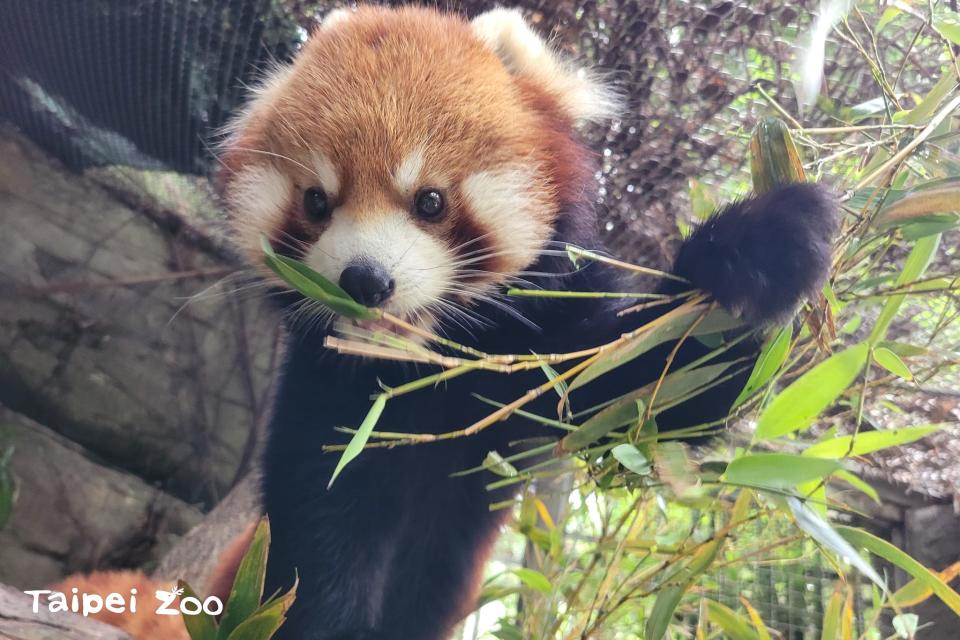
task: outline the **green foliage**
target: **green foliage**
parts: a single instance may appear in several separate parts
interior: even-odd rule
[[[223,614],[219,622],[205,612],[182,616],[191,640],[268,640],[274,636],[285,620],[285,615],[296,598],[296,583],[285,595],[275,594],[263,601],[263,593],[270,541],[269,522],[264,517],[258,525],[250,545],[240,564]],[[198,597],[186,583],[180,582],[179,587],[183,592],[183,597]]]

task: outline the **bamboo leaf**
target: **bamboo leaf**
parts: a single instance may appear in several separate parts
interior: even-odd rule
[[[877,224],[898,224],[931,214],[948,213],[960,210],[960,178],[949,178],[918,187],[888,200],[878,213],[875,219]]]
[[[739,599],[741,603],[747,611],[750,619],[756,631],[759,640],[771,640],[771,637],[763,620],[759,613],[742,594]]]
[[[627,469],[639,475],[649,475],[652,469],[652,466],[645,456],[632,444],[623,444],[615,446],[610,453]]]
[[[365,446],[385,407],[388,398],[386,394],[381,394],[376,398],[367,415],[348,444],[336,466],[328,484],[328,488],[332,486],[334,482],[346,465],[358,456]]]
[[[264,518],[258,524],[250,545],[239,565],[219,628],[218,639],[226,640],[234,629],[253,614],[261,606],[270,540],[270,531],[268,519]]]
[[[483,467],[495,474],[504,477],[516,477],[518,473],[517,469],[509,462],[504,459],[497,451],[489,451],[484,461]]]
[[[846,470],[838,470],[834,475],[837,479],[841,479],[871,498],[877,504],[882,504],[878,492],[869,484],[854,474]]]
[[[658,409],[682,398],[686,399],[691,394],[706,387],[711,383],[720,378],[723,373],[733,365],[730,361],[716,364],[703,366],[684,371],[678,371],[671,373],[665,377],[656,396],[654,409]]]
[[[926,425],[881,431],[872,431],[832,438],[811,445],[803,452],[802,456],[811,456],[819,458],[835,459],[851,455],[862,455],[916,441],[943,428],[947,423],[942,424]]]
[[[893,625],[898,637],[907,640],[911,640],[915,637],[919,622],[919,618],[916,614],[908,613],[902,613],[895,616],[892,621]]]
[[[932,260],[939,246],[941,235],[933,235],[918,240],[911,251],[898,278],[895,283],[896,286],[906,285],[918,279],[924,272]],[[880,313],[868,340],[869,345],[875,345],[884,338],[889,327],[906,297],[906,294],[898,294],[888,298]]]
[[[733,640],[759,640],[759,635],[752,629],[748,620],[731,609],[715,601],[707,599],[706,602],[711,621],[716,623],[723,629],[725,636]]]
[[[515,568],[510,571],[520,579],[522,583],[528,587],[544,594],[549,595],[552,591],[553,587],[549,579],[539,571],[527,568]]]
[[[872,553],[885,559],[903,570],[924,585],[932,590],[940,599],[945,604],[958,615],[960,615],[960,595],[948,586],[938,574],[925,567],[906,553],[888,542],[861,529],[845,526],[838,526],[837,530],[844,538],[852,544],[866,549]]]
[[[960,45],[960,16],[952,12],[945,12],[934,20],[934,28],[955,45]],[[952,74],[947,73],[943,78],[953,81]],[[954,5],[954,11],[957,9]]]
[[[679,338],[685,334],[704,312],[702,307],[696,306],[690,308],[669,322],[642,333],[617,348],[611,350],[582,372],[571,383],[568,390],[572,391],[629,362],[659,345]],[[691,333],[693,337],[726,331],[740,326],[742,322],[720,308],[709,313]]]
[[[581,449],[605,436],[613,430],[639,422],[644,410],[644,403],[637,399],[631,399],[627,402],[617,403],[604,409],[587,420],[575,430],[566,435],[561,441],[560,445],[562,449],[569,452]]]
[[[912,607],[923,602],[933,595],[933,589],[918,579],[914,579],[896,592],[891,597],[891,606],[898,608],[905,608]],[[960,560],[937,574],[944,583],[948,584],[954,580],[960,573]]]
[[[788,355],[793,333],[792,325],[788,324],[782,328],[767,341],[760,353],[746,384],[734,403],[734,406],[738,406],[751,395],[773,377],[780,368]]]
[[[898,355],[889,349],[881,347],[876,347],[873,352],[873,358],[876,363],[891,373],[906,380],[912,380],[913,376],[911,371]]]
[[[301,262],[276,254],[268,240],[261,237],[261,245],[265,255],[265,264],[280,278],[292,287],[307,297],[320,302],[340,315],[355,319],[374,319],[379,316],[376,312],[354,301],[344,290]]]
[[[861,343],[833,355],[800,377],[774,397],[759,417],[754,439],[760,441],[780,436],[809,427],[815,418],[851,385],[865,365],[868,352],[868,344]]]
[[[780,185],[806,181],[803,164],[787,125],[781,119],[769,117],[761,121],[755,129],[750,143],[751,169],[754,191],[759,194],[765,193]]]
[[[668,586],[660,590],[658,594],[646,623],[644,636],[645,640],[661,640],[666,633],[675,611],[685,591],[683,586]]]
[[[791,454],[769,453],[744,455],[731,461],[723,476],[726,481],[736,484],[773,489],[791,489],[802,483],[827,477],[841,468],[840,463],[834,460],[799,456]]]
[[[212,616],[201,610],[195,615],[181,615],[188,634],[191,640],[216,640],[218,635],[216,622]],[[182,592],[182,598],[193,598],[201,602],[201,600],[187,583],[182,580],[178,582],[178,587]]]
[[[838,557],[844,558],[886,592],[886,585],[883,579],[876,571],[868,561],[863,558],[851,544],[848,537],[841,531],[836,530],[826,521],[799,500],[793,497],[788,497],[786,501],[794,515],[798,526],[822,545],[835,553]]]
[[[228,636],[227,640],[268,640],[273,637],[285,621],[285,615],[295,599],[296,584],[291,591],[284,595],[266,603],[253,614],[234,629],[232,633]]]
[[[840,625],[841,613],[844,601],[843,594],[838,583],[833,593],[831,596],[823,616],[821,632],[821,640],[839,640],[840,636]]]

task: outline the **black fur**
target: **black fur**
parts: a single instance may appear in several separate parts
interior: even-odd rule
[[[492,477],[481,473],[453,479],[449,474],[479,464],[491,449],[508,455],[511,440],[550,433],[522,419],[508,419],[470,438],[362,453],[328,491],[327,483],[339,455],[321,453],[322,445],[347,441],[333,426],[360,424],[381,382],[393,386],[430,372],[408,366],[343,357],[322,348],[323,335],[293,326],[265,457],[265,504],[273,529],[267,592],[290,585],[296,571],[301,580],[297,600],[278,638],[288,640],[442,640],[468,609],[472,580],[504,516],[487,509],[489,504],[509,497],[509,490],[491,493],[484,488]],[[727,207],[694,232],[679,251],[674,270],[756,325],[783,319],[805,295],[815,294],[827,271],[836,226],[834,201],[820,186],[792,185]],[[540,328],[535,329],[493,307],[479,309],[496,324],[478,336],[480,348],[490,352],[522,353],[567,351],[603,343],[667,310],[662,308],[616,318],[617,303],[593,299],[517,299],[517,308]],[[442,432],[465,426],[490,413],[490,407],[472,398],[473,392],[508,402],[542,381],[541,372],[520,375],[475,374],[452,380],[443,389],[422,391],[390,401],[378,428],[404,432]],[[649,353],[573,394],[574,407],[585,408],[657,378],[669,346]],[[548,289],[623,290],[620,273],[595,263],[573,273],[566,257],[544,257],[530,269],[557,275],[540,277],[538,284]],[[660,429],[688,426],[723,417],[744,381],[741,376],[658,417]],[[571,204],[559,221],[555,239],[596,248],[593,212]],[[556,397],[544,397],[530,409],[545,414],[555,410]],[[681,363],[699,355],[705,348],[692,341],[680,353]],[[668,282],[660,290],[673,291],[677,286]],[[755,351],[756,345],[747,340],[744,350]]]

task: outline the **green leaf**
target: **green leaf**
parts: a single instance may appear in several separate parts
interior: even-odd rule
[[[517,568],[511,570],[511,573],[518,577],[524,585],[542,593],[548,595],[552,592],[553,587],[549,579],[539,571],[527,568]]]
[[[754,439],[759,441],[776,437],[807,428],[819,414],[839,397],[857,377],[865,365],[868,352],[868,344],[861,343],[833,355],[804,374],[783,390],[772,400],[759,417]]]
[[[711,621],[719,625],[723,630],[726,638],[733,640],[758,640],[759,637],[755,630],[751,628],[749,620],[727,607],[715,601],[707,599],[706,604],[709,615]]]
[[[879,33],[889,24],[899,16],[902,12],[899,8],[893,7],[887,7],[881,16],[875,27],[875,32]]]
[[[886,100],[882,95],[878,97],[862,102],[849,108],[847,115],[851,124],[859,122],[869,117],[884,113],[886,106]]]
[[[915,578],[891,595],[889,606],[896,608],[903,608],[912,607],[925,601],[933,595],[933,590],[920,581]],[[950,584],[960,572],[960,560],[937,573],[938,577],[946,584]]]
[[[549,381],[554,381],[553,387],[560,398],[567,398],[567,384],[565,380],[558,380],[559,376],[558,372],[545,361],[539,361],[539,366]]]
[[[914,282],[922,275],[932,260],[939,246],[941,235],[931,235],[917,241],[905,262],[904,267],[896,281],[894,286],[902,286]],[[897,314],[907,294],[889,296],[880,313],[868,340],[869,345],[875,345],[884,338],[891,323]]]
[[[348,444],[336,466],[328,484],[328,488],[332,486],[334,482],[346,465],[358,456],[363,449],[383,412],[389,397],[385,394],[380,394],[376,398],[367,415]]]
[[[644,636],[645,640],[660,640],[664,637],[673,618],[674,612],[686,590],[684,586],[668,586],[660,590],[646,623]]]
[[[873,352],[873,358],[875,362],[888,371],[901,378],[908,380],[912,380],[913,376],[911,371],[898,355],[889,349],[881,347],[876,347]]]
[[[662,407],[680,399],[685,399],[694,392],[698,393],[720,377],[734,363],[728,362],[703,366],[684,371],[678,371],[671,373],[665,377],[656,396],[654,409],[658,410]]]
[[[560,445],[562,449],[569,452],[579,450],[602,438],[613,430],[639,422],[644,410],[644,404],[641,400],[628,398],[626,402],[619,402],[607,407],[587,420],[574,431],[570,432],[561,440]]]
[[[745,400],[774,376],[787,358],[793,334],[792,325],[788,324],[782,328],[766,342],[757,360],[745,386],[735,401],[733,406],[738,406]]]
[[[898,637],[907,640],[911,640],[915,637],[919,622],[919,618],[916,614],[908,613],[901,613],[893,618],[892,622]]]
[[[182,615],[181,617],[191,640],[216,640],[218,635],[216,622],[213,617],[202,610],[195,615]],[[178,581],[178,588],[182,590],[182,598],[192,597],[201,602],[202,601],[185,581]]]
[[[889,196],[885,199],[883,207],[878,211],[875,221],[880,225],[895,225],[921,219],[932,214],[948,214],[960,210],[960,177],[950,177],[924,183],[913,187],[908,191],[891,191]]]
[[[226,640],[237,626],[253,614],[260,606],[263,592],[270,541],[270,531],[268,519],[264,518],[258,524],[250,545],[239,565],[219,628],[218,639]]]
[[[298,576],[289,591],[282,595],[272,598],[265,602],[245,620],[240,623],[226,640],[266,640],[273,637],[277,630],[285,621],[285,616],[294,602],[299,584]]]
[[[894,114],[893,121],[898,124],[904,124],[921,125],[926,123],[936,112],[942,103],[952,92],[957,85],[952,73],[946,73],[941,78],[920,102],[912,109],[908,111],[901,111]]]
[[[375,319],[380,316],[377,312],[357,303],[344,290],[301,262],[276,254],[267,239],[262,237],[261,245],[265,255],[265,263],[275,274],[292,287],[304,295],[320,302],[340,315],[355,319]]]
[[[831,596],[823,616],[821,635],[821,640],[840,640],[840,625],[841,613],[844,601],[843,594],[838,586]]]
[[[703,307],[693,307],[670,321],[638,335],[617,348],[611,350],[574,378],[569,387],[571,392],[616,368],[633,360],[662,343],[678,339],[683,336],[704,312]],[[742,322],[722,309],[717,309],[709,313],[690,334],[696,336],[725,331],[741,326]]]
[[[938,31],[946,38],[956,45],[960,45],[960,16],[951,11],[946,11],[934,20],[934,28]],[[953,81],[952,74],[948,73],[943,78]]]
[[[482,466],[495,474],[505,477],[516,477],[518,473],[517,469],[510,463],[503,458],[497,451],[489,451]]]
[[[927,355],[930,353],[928,348],[902,342],[886,341],[878,343],[878,346],[888,349],[896,354],[900,357],[911,357]]]
[[[785,500],[794,515],[798,526],[823,546],[832,551],[838,556],[845,559],[886,592],[886,585],[883,579],[876,571],[869,562],[864,559],[850,543],[842,531],[835,529],[824,519],[796,498],[790,496]]]
[[[270,640],[283,623],[284,619],[280,612],[275,610],[272,610],[261,614],[253,616],[242,623],[230,634],[227,640]]]
[[[793,488],[802,483],[827,477],[842,467],[840,463],[834,460],[800,456],[791,454],[769,453],[759,453],[741,456],[730,462],[724,474],[724,480],[735,484],[780,490]]]
[[[882,504],[878,492],[869,484],[851,472],[846,470],[840,470],[834,473],[835,478],[843,480],[869,497],[877,504]]]
[[[759,194],[765,193],[780,185],[806,181],[803,164],[787,125],[778,118],[769,117],[762,120],[755,129],[750,144],[750,160],[754,191]]]
[[[647,475],[651,472],[652,468],[650,463],[644,455],[632,444],[622,444],[612,448],[611,453],[615,459],[621,463],[625,468],[639,475]]]
[[[935,424],[880,431],[871,431],[838,437],[813,444],[806,449],[802,455],[820,458],[835,459],[850,455],[862,455],[916,441],[943,428],[947,424]]]
[[[837,530],[847,541],[856,546],[864,548],[897,566],[932,590],[955,614],[960,615],[960,596],[943,581],[938,575],[922,565],[906,553],[890,543],[861,529],[845,526],[838,526]]]

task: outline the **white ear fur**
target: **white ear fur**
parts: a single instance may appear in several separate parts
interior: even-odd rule
[[[348,8],[339,8],[330,12],[323,17],[321,24],[321,29],[329,29],[349,19],[353,12]]]
[[[531,29],[518,9],[497,8],[482,14],[472,20],[471,25],[474,34],[497,54],[512,73],[529,77],[560,100],[567,114],[576,121],[599,121],[615,116],[621,109],[619,96],[587,70],[575,67],[556,53]]]

